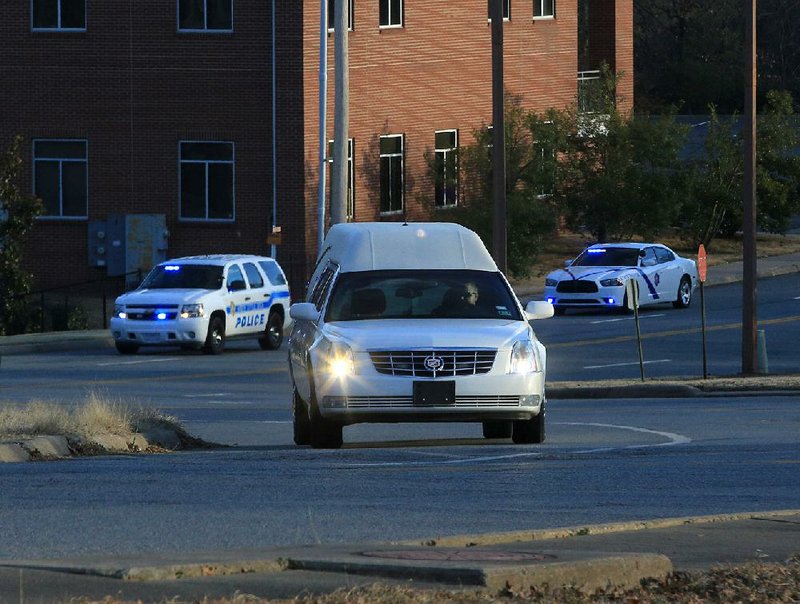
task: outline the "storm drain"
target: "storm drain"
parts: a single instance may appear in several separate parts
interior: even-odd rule
[[[470,549],[448,550],[378,550],[361,552],[361,556],[376,558],[416,561],[463,562],[541,562],[555,560],[557,556],[535,552],[498,551],[477,550],[471,547]]]

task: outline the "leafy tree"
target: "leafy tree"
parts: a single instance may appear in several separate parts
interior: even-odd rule
[[[537,254],[544,236],[552,231],[555,225],[553,207],[546,194],[551,189],[556,162],[552,151],[553,129],[545,121],[530,114],[523,108],[519,97],[505,95],[505,114],[507,235],[507,256],[509,273],[524,277]],[[491,250],[493,233],[492,148],[491,127],[484,126],[473,132],[474,143],[458,148],[459,181],[459,204],[450,210],[448,217],[476,231]],[[427,157],[431,172],[435,173],[429,152]]]
[[[13,139],[8,149],[0,155],[0,336],[15,332],[23,320],[24,303],[20,295],[30,292],[31,275],[23,270],[21,264],[23,244],[27,235],[43,208],[39,199],[23,194],[16,183],[22,162],[20,151],[23,139],[19,135]]]
[[[626,115],[615,107],[615,90],[619,77],[604,67],[594,106],[601,107],[596,114],[579,113],[574,108],[566,111],[564,121],[572,128],[560,158],[557,191],[563,202],[564,218],[567,226],[576,231],[589,233],[598,241],[629,239],[635,234],[650,239],[674,223],[679,211],[682,186],[679,153],[685,141],[686,129],[675,121],[674,111],[655,117]]]

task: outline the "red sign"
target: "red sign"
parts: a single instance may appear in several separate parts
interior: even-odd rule
[[[700,244],[698,252],[697,265],[699,280],[704,283],[706,281],[707,269],[707,258],[706,251],[703,244]]]

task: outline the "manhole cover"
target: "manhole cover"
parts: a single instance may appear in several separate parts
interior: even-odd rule
[[[362,556],[388,559],[420,561],[459,561],[502,562],[538,562],[557,559],[554,555],[532,552],[498,551],[480,550],[472,549],[453,550],[449,549],[411,550],[382,550],[362,552]]]

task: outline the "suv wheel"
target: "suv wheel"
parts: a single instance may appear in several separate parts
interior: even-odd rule
[[[115,346],[117,350],[120,354],[133,354],[137,352],[139,348],[138,344],[123,342],[115,342]]]
[[[283,340],[283,320],[278,311],[272,311],[269,315],[264,333],[259,339],[259,344],[262,350],[275,350],[279,348]]]
[[[209,325],[207,337],[203,349],[203,353],[215,355],[223,352],[225,343],[225,325],[223,319],[217,316],[211,318]]]

